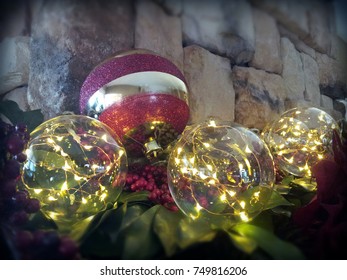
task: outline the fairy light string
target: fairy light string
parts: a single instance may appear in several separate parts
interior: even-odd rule
[[[42,204],[42,209],[54,220],[63,227],[81,218],[89,216],[98,212],[109,202],[114,202],[119,195],[124,184],[126,172],[126,154],[124,148],[114,138],[101,122],[84,116],[62,116],[51,120],[38,127],[32,134],[32,139],[26,152],[28,160],[24,165],[23,183],[32,195],[38,197]]]
[[[251,141],[257,138],[248,139],[246,132],[239,128],[217,123],[214,119],[210,119],[206,124],[188,129],[178,142],[169,159],[169,174],[172,178],[171,190],[178,206],[187,214],[194,219],[206,214],[211,215],[227,215],[234,216],[237,220],[248,221],[252,218],[256,209],[260,209],[268,196],[273,183],[263,184],[260,178],[262,173],[260,162]],[[249,192],[249,198],[245,195]],[[259,143],[261,148],[261,139]]]
[[[274,157],[276,164],[285,171],[297,176],[310,178],[312,175],[311,169],[314,164],[323,159],[330,153],[333,130],[337,129],[338,125],[332,117],[325,112],[317,108],[309,107],[311,108],[295,108],[286,112],[276,121],[269,127],[263,131],[263,138],[268,145]]]

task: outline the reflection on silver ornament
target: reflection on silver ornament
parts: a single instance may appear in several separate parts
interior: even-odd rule
[[[113,129],[122,140],[129,156],[139,156],[145,153],[149,158],[156,157],[158,152],[167,147],[184,129],[189,119],[188,90],[183,74],[172,62],[152,52],[145,50],[134,50],[121,53],[105,61],[94,69],[88,76],[82,85],[80,97],[80,111],[105,123]]]

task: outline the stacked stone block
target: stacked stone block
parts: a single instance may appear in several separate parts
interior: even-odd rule
[[[261,129],[274,118],[287,109],[300,105],[321,107],[337,119],[345,118],[346,113],[347,83],[347,43],[336,34],[335,18],[332,1],[218,0],[213,1],[175,0],[103,0],[89,1],[67,0],[60,1],[34,0],[28,2],[24,1],[5,7],[2,13],[7,14],[0,36],[0,89],[1,99],[15,100],[23,110],[41,109],[46,119],[68,111],[78,113],[78,101],[80,87],[88,73],[100,62],[120,51],[132,48],[143,48],[152,50],[174,62],[185,73],[190,89],[191,124],[213,115],[225,120],[238,122],[246,126]]]

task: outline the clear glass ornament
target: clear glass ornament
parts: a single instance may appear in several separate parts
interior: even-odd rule
[[[239,125],[232,123],[225,123],[215,119],[211,119],[206,122],[188,127],[186,129],[172,151],[168,163],[168,182],[171,193],[178,207],[187,215],[194,219],[201,217],[213,218],[217,215],[228,216],[232,222],[248,221],[255,217],[266,207],[271,195],[275,178],[274,163],[271,155],[265,143],[253,132]]]
[[[31,197],[39,199],[41,206],[41,210],[55,221],[61,231],[69,231],[72,224],[91,216],[97,213],[105,207],[107,203],[114,203],[120,195],[125,182],[127,167],[127,158],[126,153],[117,136],[105,125],[99,121],[86,116],[72,115],[63,115],[49,120],[38,126],[31,134],[31,138],[26,151],[27,159],[23,167],[22,180]]]
[[[285,112],[266,129],[263,132],[263,138],[269,147],[277,166],[282,170],[291,174],[302,177],[312,177],[311,168],[319,161],[327,157],[331,153],[333,129],[338,129],[338,125],[334,119],[327,113],[320,109],[312,107],[304,107],[302,108],[294,108]]]
[[[101,63],[88,75],[82,86],[80,96],[80,107],[81,113],[94,117],[105,123],[117,133],[124,145],[129,156],[137,157],[144,154],[149,158],[154,158],[173,141],[184,130],[189,118],[188,95],[188,88],[184,77],[180,70],[170,61],[150,51],[144,50],[131,50],[119,54]]]

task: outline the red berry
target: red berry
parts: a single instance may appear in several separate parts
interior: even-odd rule
[[[136,191],[137,189],[137,188],[136,184],[131,184],[130,188],[132,192],[133,191]]]
[[[37,245],[39,245],[45,234],[45,232],[41,230],[36,230],[38,231],[35,231],[33,235],[34,239],[34,243]]]
[[[27,126],[24,124],[17,124],[15,128],[15,130],[20,132],[25,133],[27,132]]]
[[[13,179],[7,179],[2,185],[2,187],[0,184],[1,190],[0,188],[2,195],[3,193],[4,197],[9,197],[13,196],[16,192],[16,181]]]
[[[16,155],[14,159],[21,163],[23,163],[27,158],[26,154],[22,153],[20,153]]]
[[[132,191],[140,191],[144,190],[149,191],[148,199],[155,203],[160,203],[165,207],[173,211],[177,211],[178,209],[174,202],[168,187],[167,180],[167,171],[165,166],[155,166],[147,165],[143,167],[139,166],[134,166],[130,167],[132,173],[128,173],[125,189]],[[186,181],[182,183],[186,188]]]
[[[35,199],[36,198],[33,198],[29,199],[25,206],[25,211],[26,209],[27,213],[36,213],[40,208],[40,204],[39,200]]]
[[[18,248],[21,249],[25,249],[29,247],[33,242],[33,238],[34,240],[32,233],[28,231],[18,231],[15,238],[15,243]]]
[[[26,192],[22,191],[18,191],[13,195],[12,200],[14,202],[15,206],[17,209],[21,209],[24,208],[28,201],[28,194]]]
[[[16,179],[20,174],[20,165],[16,160],[12,159],[8,161],[7,161],[4,167],[4,172],[5,176],[9,179]]]
[[[126,184],[132,184],[133,182],[133,178],[131,176],[127,176],[126,180]]]
[[[151,201],[155,201],[157,198],[157,197],[156,193],[152,192],[151,192],[148,197]]]
[[[148,183],[146,187],[146,190],[151,191],[155,188],[154,183]]]
[[[78,247],[74,241],[67,237],[62,237],[61,240],[58,250],[59,252],[64,258],[69,259],[73,259],[76,255],[78,252]]]
[[[28,214],[23,210],[16,212],[11,215],[10,219],[10,223],[15,226],[21,226],[25,224],[28,220]]]
[[[13,155],[16,155],[23,151],[25,144],[25,143],[22,139],[18,134],[11,134],[8,138],[6,143],[6,147],[9,153]]]

